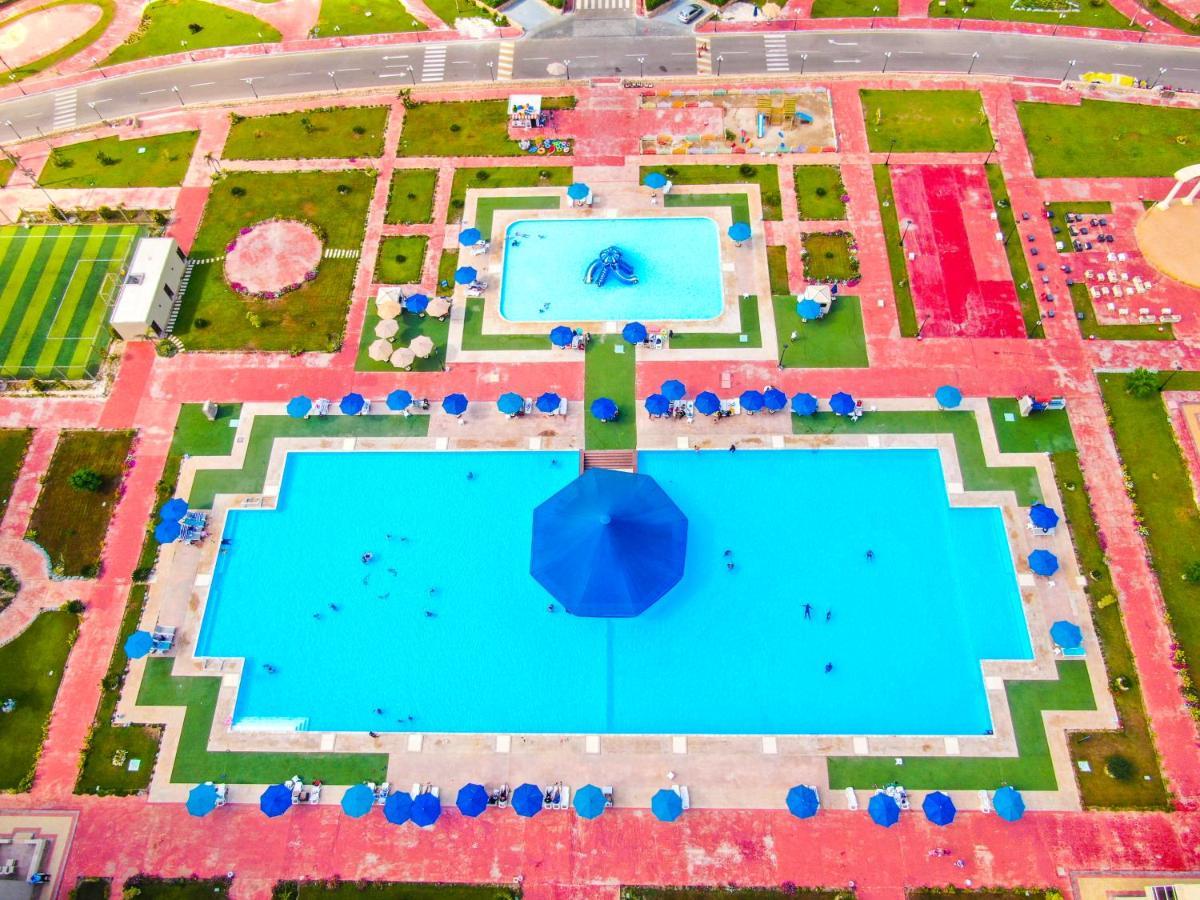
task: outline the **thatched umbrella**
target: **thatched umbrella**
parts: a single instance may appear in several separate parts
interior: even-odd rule
[[[415,355],[411,349],[404,347],[394,349],[390,357],[390,362],[395,368],[406,369],[411,367],[415,359]]]
[[[397,318],[403,310],[398,300],[390,299],[377,300],[377,312],[381,319],[388,320]]]
[[[417,358],[427,358],[432,355],[435,349],[435,345],[432,339],[425,335],[418,335],[409,343],[409,348]]]
[[[426,309],[426,314],[432,317],[441,318],[447,315],[450,309],[450,303],[445,297],[434,297],[429,303]]]
[[[387,361],[391,356],[393,352],[393,348],[390,342],[381,338],[372,342],[368,349],[368,356],[373,360],[381,362]]]
[[[396,319],[382,319],[375,325],[375,335],[379,338],[389,340],[395,337],[400,328],[399,323]]]

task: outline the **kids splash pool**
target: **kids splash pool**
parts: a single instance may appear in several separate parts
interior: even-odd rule
[[[627,619],[576,618],[563,611],[529,573],[532,510],[577,476],[577,455],[551,452],[290,453],[277,509],[230,511],[196,655],[246,658],[234,716],[237,726],[319,730],[540,733],[827,734],[981,734],[992,728],[980,660],[1030,658],[1031,649],[1000,509],[950,507],[935,450],[640,452],[639,471],[654,477],[689,520],[683,580],[640,616]]]
[[[632,320],[698,320],[719,317],[723,308],[722,274],[717,224],[710,218],[665,216],[657,218],[578,219],[528,219],[515,221],[506,228],[499,310],[502,317],[513,322],[586,322]],[[637,279],[635,284],[611,276],[599,284],[585,282],[589,268],[607,248],[616,248]]]

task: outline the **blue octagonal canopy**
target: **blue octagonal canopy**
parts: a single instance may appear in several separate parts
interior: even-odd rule
[[[682,577],[686,555],[687,519],[655,480],[646,475],[592,468],[540,505],[534,510],[531,573],[571,614],[588,617],[632,617],[641,613],[671,589]]]

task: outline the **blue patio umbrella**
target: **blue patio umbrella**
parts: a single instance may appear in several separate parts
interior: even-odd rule
[[[802,320],[809,321],[820,318],[823,311],[821,306],[814,300],[810,298],[806,298],[799,301],[797,305],[797,313]]]
[[[374,805],[375,799],[374,791],[364,783],[359,783],[349,788],[344,794],[341,801],[341,806],[344,813],[351,818],[360,818],[366,815]]]
[[[133,659],[137,659],[145,657],[151,650],[153,643],[153,638],[149,632],[142,630],[135,630],[126,640],[124,644],[124,651],[128,658]]]
[[[536,785],[528,783],[524,783],[514,790],[511,800],[511,806],[518,815],[524,817],[533,817],[543,809],[543,794],[540,788]]]
[[[262,794],[260,798],[260,810],[268,817],[272,818],[280,816],[289,809],[293,802],[291,789],[282,784],[271,784]]]
[[[946,793],[935,791],[925,797],[922,804],[922,809],[927,819],[934,824],[943,827],[952,823],[956,814],[956,808],[951,798]]]
[[[686,386],[681,382],[674,379],[670,379],[662,383],[660,390],[663,395],[669,400],[673,402],[681,400],[686,394]]]
[[[215,809],[218,797],[215,785],[207,783],[194,786],[189,792],[186,807],[190,815],[197,817],[204,817]]]
[[[653,416],[659,416],[666,415],[670,408],[670,402],[663,394],[652,394],[645,399],[645,407],[648,413]]]
[[[694,406],[696,411],[703,415],[712,415],[716,413],[720,410],[720,399],[713,393],[709,391],[704,391],[697,396],[694,402]]]
[[[1056,556],[1047,550],[1039,549],[1032,552],[1028,558],[1028,563],[1032,571],[1036,574],[1048,577],[1053,575],[1059,568],[1059,562]]]
[[[573,329],[565,325],[560,325],[553,328],[550,333],[550,338],[551,342],[554,346],[563,347],[569,346],[572,342],[574,338],[574,333]]]
[[[959,389],[951,385],[944,385],[937,388],[935,392],[935,398],[940,407],[947,409],[953,409],[958,407],[961,403],[963,399],[963,395]]]
[[[288,403],[286,409],[288,416],[295,418],[303,418],[308,415],[313,405],[312,400],[305,396],[301,395],[292,398]]]
[[[386,402],[388,409],[395,411],[402,412],[408,409],[412,405],[413,399],[412,395],[409,391],[402,389],[395,389],[387,395]]]
[[[553,392],[545,392],[537,398],[535,405],[539,411],[548,414],[555,413],[561,406],[562,401],[560,396]]]
[[[894,798],[884,793],[877,793],[871,797],[868,807],[868,811],[871,818],[875,823],[884,827],[890,827],[896,823],[900,816],[900,809]]]
[[[806,785],[796,785],[789,790],[786,801],[787,808],[796,818],[805,819],[815,816],[819,809],[820,805],[819,797],[815,789]]]
[[[642,323],[634,321],[625,325],[622,332],[623,337],[626,342],[636,345],[645,342],[647,338],[647,329]]]
[[[639,615],[675,586],[683,574],[687,548],[687,518],[651,476],[606,469],[590,469],[534,509],[530,573],[571,614],[588,617],[629,617]]]
[[[1013,822],[1022,818],[1025,810],[1025,805],[1020,793],[1010,786],[1005,785],[995,792],[993,798],[993,807],[998,815],[1006,821]]]
[[[764,407],[764,398],[762,393],[756,390],[751,389],[743,392],[740,396],[739,401],[742,409],[751,413],[759,411]]]
[[[477,271],[474,267],[468,266],[463,266],[456,270],[454,277],[456,283],[462,285],[467,285],[476,281],[478,277]]]
[[[489,798],[487,791],[482,785],[475,783],[468,783],[458,790],[456,801],[456,807],[462,815],[469,817],[478,817],[486,810]]]
[[[830,399],[830,407],[833,412],[838,415],[847,415],[853,412],[855,408],[855,400],[851,395],[845,392],[837,392]]]
[[[729,228],[727,233],[730,239],[736,242],[742,242],[748,240],[751,235],[751,228],[748,223],[740,222],[735,222]]]
[[[410,814],[411,822],[419,827],[428,827],[434,824],[441,815],[441,806],[439,798],[431,793],[422,793],[413,799]]]
[[[787,405],[788,399],[785,393],[778,389],[773,387],[768,387],[763,393],[764,405],[766,409],[773,411],[778,411],[784,409]]]
[[[511,416],[520,413],[524,407],[524,400],[520,395],[513,392],[506,392],[499,397],[497,401],[497,406],[500,411],[506,415]]]
[[[644,181],[644,185],[654,190],[662,189],[668,183],[668,179],[664,174],[657,172],[652,172],[645,177]]]
[[[600,788],[591,784],[587,784],[576,792],[574,798],[574,807],[578,815],[586,819],[594,819],[600,816],[606,807],[606,799]]]
[[[568,197],[573,200],[584,200],[590,192],[590,188],[587,184],[580,182],[575,182],[568,187],[567,192]]]
[[[614,420],[618,414],[618,408],[616,403],[611,398],[605,397],[600,397],[593,401],[590,408],[593,416],[600,421],[605,422]]]
[[[172,521],[179,522],[188,511],[188,505],[186,501],[180,498],[172,498],[165,503],[160,510],[159,516],[162,521]]]
[[[365,399],[360,393],[352,392],[344,396],[339,403],[339,409],[345,415],[357,415],[362,411],[365,405]]]
[[[466,410],[468,405],[468,401],[465,395],[461,393],[452,393],[444,398],[442,402],[442,408],[448,414],[456,416],[462,415]]]
[[[459,243],[463,246],[471,246],[478,243],[482,239],[482,235],[479,229],[471,227],[463,230],[459,235]]]
[[[410,819],[413,802],[411,795],[406,792],[394,792],[387,797],[383,809],[385,819],[390,823],[398,825],[404,824]]]
[[[801,392],[793,396],[791,400],[791,408],[794,413],[801,416],[808,416],[816,413],[818,406],[818,401],[816,397],[808,393]]]
[[[1055,644],[1064,649],[1073,649],[1081,646],[1083,637],[1081,628],[1074,623],[1064,620],[1060,620],[1053,623],[1050,629],[1050,635]]]
[[[1029,515],[1032,524],[1036,527],[1044,530],[1048,530],[1056,527],[1059,521],[1059,516],[1055,510],[1041,503],[1036,503],[1030,509]]]
[[[426,295],[422,294],[412,294],[404,299],[404,310],[417,314],[423,313],[426,309],[430,301]]]
[[[683,811],[682,800],[680,795],[669,789],[665,788],[656,792],[651,799],[651,809],[656,818],[664,822],[672,822],[678,819]]]
[[[160,521],[156,526],[154,534],[156,541],[161,544],[169,543],[173,542],[179,538],[182,532],[181,524],[177,521]]]

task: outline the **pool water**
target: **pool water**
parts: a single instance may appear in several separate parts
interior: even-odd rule
[[[658,218],[574,219],[531,219],[514,221],[507,229],[500,294],[500,315],[509,321],[559,323],[641,320],[698,320],[719,317],[723,308],[722,274],[717,224],[711,218],[662,216]],[[611,245],[619,248],[636,273],[639,283],[627,286],[611,275],[601,287],[584,281],[589,264]]]
[[[997,508],[950,508],[937,453],[932,450],[745,451],[741,452],[641,452],[638,471],[654,476],[689,518],[687,565],[681,582],[640,617],[620,620],[586,619],[547,609],[552,599],[529,574],[532,509],[578,474],[577,455],[547,452],[291,453],[276,510],[232,510],[224,533],[233,543],[219,558],[196,654],[247,658],[234,722],[320,730],[551,733],[981,734],[991,729],[980,659],[1030,659],[1030,645],[1001,515]]]

